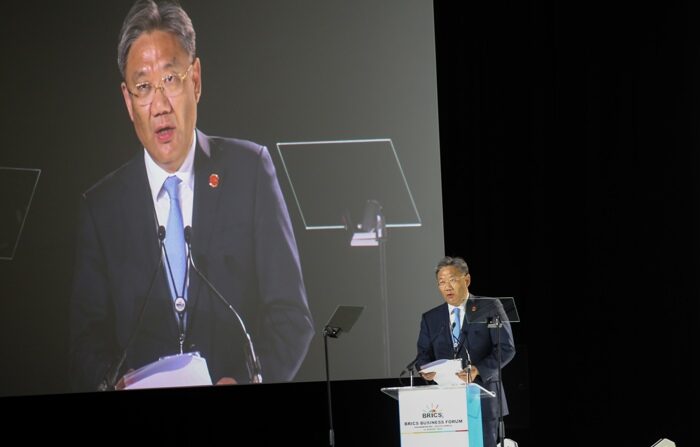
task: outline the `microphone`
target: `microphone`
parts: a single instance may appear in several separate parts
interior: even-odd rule
[[[145,312],[157,274],[162,265],[163,257],[163,242],[165,238],[165,227],[160,225],[157,231],[158,241],[160,249],[160,253],[159,260],[151,278],[147,292],[141,307],[137,321],[123,350],[116,364],[108,368],[107,372],[98,386],[98,391],[114,390],[117,382],[119,378],[119,374],[127,355],[128,350],[131,346],[139,329],[143,319]]]
[[[472,364],[468,347],[463,347],[465,348],[465,352],[467,356],[467,362],[466,366],[468,377],[469,383],[471,380],[471,368]],[[467,339],[467,332],[461,340],[458,345],[454,350],[454,358],[456,359],[460,351],[464,345],[464,343]],[[456,323],[454,322],[451,324],[453,329]]]
[[[418,360],[419,355],[417,355],[414,359],[413,361],[412,361],[407,365],[402,373],[403,374],[404,372],[413,370]]]
[[[188,249],[188,261],[193,269],[202,280],[224,305],[233,312],[237,319],[246,341],[245,352],[246,350],[246,363],[251,383],[263,383],[260,362],[256,355],[251,337],[247,330],[242,318],[236,310],[223,296],[200,270],[196,265],[193,259],[191,245],[192,233],[192,229],[189,225],[184,228],[185,239]]]

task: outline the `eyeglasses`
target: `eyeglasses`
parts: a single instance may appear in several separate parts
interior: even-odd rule
[[[169,98],[175,97],[182,93],[184,86],[184,82],[193,66],[191,63],[184,74],[172,73],[162,77],[159,85],[154,85],[149,82],[142,82],[135,85],[135,93],[128,89],[126,89],[138,105],[145,106],[150,105],[153,101],[156,90],[161,89],[164,95]]]
[[[448,281],[442,280],[438,281],[438,287],[442,289],[443,288],[447,287],[448,284],[452,287],[454,288],[464,276],[459,276],[461,277],[454,277],[447,280]]]

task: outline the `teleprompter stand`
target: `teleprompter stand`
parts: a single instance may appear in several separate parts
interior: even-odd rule
[[[502,385],[501,330],[506,324],[509,327],[511,323],[520,321],[513,297],[470,297],[467,306],[477,309],[474,313],[467,312],[464,318],[468,318],[469,323],[477,323],[486,324],[489,329],[497,329],[497,341],[496,345],[498,358],[498,371],[497,384],[498,388],[497,397],[499,421],[498,426],[498,438],[502,444],[505,439],[505,428],[503,418]]]
[[[319,230],[340,229],[351,233],[350,247],[377,247],[379,252],[379,273],[384,372],[388,377],[391,373],[389,303],[386,258],[387,229],[402,227],[420,227],[422,223],[393,143],[391,139],[365,139],[361,140],[348,140],[277,143],[277,147],[297,205],[306,230]]]
[[[335,437],[334,433],[332,411],[331,388],[329,370],[329,366],[327,340],[329,338],[337,338],[341,333],[350,331],[364,309],[364,306],[338,306],[323,330],[325,366],[329,417],[329,446],[335,447]]]

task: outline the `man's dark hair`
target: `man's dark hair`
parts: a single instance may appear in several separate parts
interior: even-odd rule
[[[176,1],[169,1],[157,3],[153,0],[138,0],[129,11],[124,21],[119,35],[118,52],[118,64],[121,75],[124,79],[127,57],[133,42],[144,33],[160,30],[171,33],[178,38],[183,48],[190,56],[190,60],[194,60],[196,49],[196,35],[190,18],[181,6]]]
[[[440,270],[445,267],[452,266],[456,267],[459,271],[466,275],[469,274],[469,269],[467,264],[465,260],[459,257],[454,257],[444,256],[438,263],[436,267],[435,273],[437,277]]]

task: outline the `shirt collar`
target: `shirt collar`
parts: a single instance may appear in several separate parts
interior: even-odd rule
[[[461,315],[464,315],[465,310],[466,306],[466,303],[470,297],[470,294],[468,293],[467,297],[463,303],[459,306],[454,306],[450,304],[448,304],[448,310],[450,314],[453,312],[454,308],[459,307],[460,309]]]
[[[183,185],[193,190],[194,181],[193,168],[194,164],[195,148],[197,143],[196,132],[194,132],[193,141],[188,153],[180,168],[174,173],[170,173],[161,168],[152,158],[144,147],[144,156],[146,169],[153,200],[157,201],[158,197],[161,192],[163,184],[167,177],[174,175],[178,176],[181,180]]]

